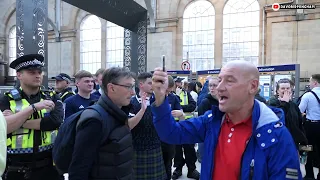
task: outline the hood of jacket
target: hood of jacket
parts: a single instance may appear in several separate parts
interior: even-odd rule
[[[255,99],[252,114],[252,124],[253,132],[254,132],[261,127],[267,124],[279,121],[280,120],[284,125],[284,112],[279,108],[269,107],[263,103]],[[214,105],[212,113],[218,118],[222,116],[222,123],[225,119],[225,113],[221,112],[218,107],[215,107]]]

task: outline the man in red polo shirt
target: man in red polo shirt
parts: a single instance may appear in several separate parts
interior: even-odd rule
[[[254,99],[259,87],[259,71],[255,66],[248,62],[239,60],[228,62],[221,70],[219,77],[219,84],[217,88],[218,92],[219,108],[215,107],[208,111],[202,116],[184,121],[175,122],[170,112],[170,107],[165,96],[165,91],[167,88],[167,73],[162,71],[162,68],[156,68],[153,77],[153,87],[155,98],[152,108],[154,125],[161,140],[170,144],[183,144],[204,143],[204,151],[201,170],[201,180],[208,180],[212,179],[217,180],[273,180],[296,179],[302,179],[300,169],[299,159],[296,148],[290,133],[284,125],[284,115],[281,109],[267,107],[265,104]]]

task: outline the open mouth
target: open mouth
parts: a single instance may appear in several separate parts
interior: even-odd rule
[[[228,98],[229,97],[224,96],[220,96],[219,103],[221,104],[226,102]]]

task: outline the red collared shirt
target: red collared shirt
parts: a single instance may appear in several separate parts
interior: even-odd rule
[[[251,117],[240,122],[241,123],[234,124],[230,121],[227,115],[226,118],[222,125],[221,130],[218,141],[218,144],[215,152],[214,161],[213,180],[238,180],[240,175],[241,161],[242,155],[245,149],[250,137],[252,133],[252,122]]]

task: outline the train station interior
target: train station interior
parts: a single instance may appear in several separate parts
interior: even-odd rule
[[[8,67],[11,62],[25,53],[36,53],[44,55],[46,64],[44,86],[54,88],[55,80],[51,78],[63,72],[74,78],[75,73],[81,70],[86,70],[94,74],[99,68],[122,67],[127,67],[136,73],[151,71],[163,65],[163,55],[166,60],[166,69],[175,76],[183,77],[187,81],[195,80],[204,83],[207,76],[217,76],[222,66],[231,61],[238,60],[245,60],[258,67],[260,74],[261,95],[267,99],[274,95],[276,82],[283,78],[288,78],[295,83],[294,96],[298,97],[303,94],[308,86],[311,75],[319,73],[320,63],[320,0],[107,0],[97,0],[93,1],[79,0],[34,0],[27,3],[22,0],[0,0],[0,93],[10,89],[16,84],[16,71]],[[306,8],[297,8],[289,5],[306,5]],[[279,5],[281,9],[275,9],[275,4]],[[201,170],[199,161],[196,169]],[[187,180],[186,175],[182,177]]]

